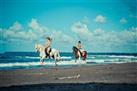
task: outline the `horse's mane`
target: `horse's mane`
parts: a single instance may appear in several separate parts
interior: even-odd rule
[[[37,45],[40,47],[45,47],[43,45],[39,44]]]
[[[44,50],[44,46],[40,44],[37,44],[37,47],[42,49],[43,50]]]
[[[78,50],[79,49],[75,46],[73,46],[72,50],[73,48],[73,52],[77,52]]]

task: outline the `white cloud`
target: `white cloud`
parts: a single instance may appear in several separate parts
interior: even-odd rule
[[[27,25],[33,30],[39,34],[43,34],[44,32],[44,27],[40,26],[40,25],[37,21],[36,19],[32,18],[31,22]]]
[[[39,30],[40,27],[36,19],[32,18],[30,23],[28,25],[29,27],[35,30]]]
[[[122,34],[120,35],[122,39],[123,41],[124,39],[125,43],[135,44],[136,43],[137,45],[137,27],[132,27],[128,29],[123,31],[119,34]],[[126,39],[126,40],[125,41],[125,39]],[[136,47],[137,49],[137,46]]]
[[[28,24],[29,27],[27,29],[22,26],[19,22],[15,22],[12,26],[6,29],[4,29],[0,28],[0,38],[1,36],[0,42],[3,43],[2,40],[6,41],[18,41],[22,42],[22,40],[29,41],[39,40],[37,41],[44,40],[42,43],[45,42],[45,38],[43,37],[49,36],[51,36],[52,37],[55,44],[56,46],[57,42],[60,48],[60,45],[63,49],[63,45],[65,49],[67,46],[68,50],[77,40],[80,40],[86,44],[85,46],[89,46],[87,47],[90,48],[93,50],[95,49],[100,51],[104,49],[105,50],[106,48],[106,50],[110,48],[110,49],[114,50],[113,47],[117,47],[115,48],[121,47],[125,49],[125,50],[129,48],[127,47],[132,47],[137,49],[137,27],[132,27],[128,29],[121,31],[105,31],[104,29],[100,28],[99,28],[92,30],[89,29],[87,24],[83,22],[80,21],[75,23],[71,26],[71,32],[76,34],[77,36],[68,35],[62,31],[56,30],[48,31],[50,30],[46,27],[39,24],[36,19],[32,19]],[[88,50],[91,51],[90,49]],[[69,43],[69,47],[68,45]],[[46,33],[46,36],[45,35]]]
[[[80,22],[76,22],[78,23],[74,23],[71,28],[73,33],[77,33],[75,34],[78,35],[78,39],[79,39],[84,42],[85,42],[86,46],[88,46],[89,50],[95,50],[93,49],[100,51],[116,51],[117,48],[117,51],[122,50],[123,47],[123,50],[127,50],[128,52],[129,48],[128,50],[129,46],[131,51],[135,51],[131,49],[132,48],[135,49],[137,49],[137,27],[132,27],[126,30],[116,31],[109,30],[111,31],[106,31],[101,28],[98,28],[94,30],[90,30],[87,25],[84,24]],[[122,49],[119,49],[120,48]]]
[[[72,27],[72,31],[78,33],[88,33],[88,29],[86,24],[79,22],[75,23],[74,23]]]
[[[31,41],[36,40],[38,36],[37,33],[36,33],[31,30],[24,30],[22,26],[19,22],[15,21],[17,22],[13,23],[13,25],[7,29],[1,29],[0,32],[2,33],[1,37],[1,41],[2,40],[6,41],[4,40],[9,41],[17,41],[26,40],[30,41],[31,39]]]
[[[98,15],[98,17],[97,15],[94,21],[98,23],[105,23],[106,22],[106,18],[102,15]]]
[[[137,19],[137,15],[130,14],[129,17]]]
[[[27,32],[27,38],[30,40],[37,40],[38,36],[38,35],[34,33],[30,30]]]
[[[28,28],[23,28],[21,24],[18,22],[12,23],[14,24],[10,27],[6,29],[4,29],[0,28],[1,38],[1,40],[9,42],[10,40],[10,42],[17,41],[31,41],[29,42],[34,41],[36,40],[40,42],[45,42],[45,38],[48,36],[50,36],[54,39],[53,40],[59,41],[61,43],[67,43],[65,44],[71,43],[73,42],[73,38],[70,36],[66,34],[61,31],[55,31],[57,30],[48,31],[50,30],[46,27],[39,24],[36,19],[32,19],[28,24]]]
[[[90,39],[92,36],[92,34],[89,30],[87,26],[88,25],[81,22],[77,22],[73,24],[71,28],[72,32],[75,32],[80,39],[83,40],[90,40]]]
[[[94,32],[93,35],[95,39],[95,41],[97,41],[101,43],[102,42],[104,44],[110,44],[111,46],[116,45],[125,45],[123,44],[131,45],[131,44],[135,45],[136,42],[137,44],[137,28],[134,27],[130,28],[130,29],[118,32],[116,31],[104,31],[100,29],[92,31]]]
[[[3,34],[3,39],[9,40],[9,41],[14,39],[14,41],[19,40],[28,40],[28,41],[32,40],[36,40],[37,39],[37,35],[30,31],[26,32],[27,31],[19,31],[17,32],[9,30],[5,30]]]
[[[12,41],[19,41],[23,40],[32,41],[38,40],[38,41],[45,37],[46,37],[47,30],[48,31],[49,31],[47,27],[43,26],[42,26],[38,23],[36,19],[32,18],[32,20],[28,23],[28,27],[27,28],[23,28],[23,27],[20,23],[16,21],[17,22],[13,23],[13,25],[6,29],[1,29],[0,32],[3,34],[1,35],[0,35],[3,40]]]
[[[16,32],[21,30],[22,29],[22,25],[17,21],[9,28],[9,30],[14,31]]]
[[[127,45],[125,46],[130,46],[131,48],[131,45],[135,47],[135,46],[137,43],[137,29],[136,28],[133,28],[129,29],[122,31],[119,32],[115,31],[106,32],[105,35],[109,37],[106,39],[105,40],[107,44],[107,42],[111,43],[111,46],[116,45],[123,46]]]
[[[104,30],[100,29],[102,28],[98,28],[94,30],[93,33],[94,35],[99,36],[101,35],[99,34],[104,34],[105,33]]]
[[[51,33],[51,37],[56,41],[59,41],[61,43],[68,43],[66,44],[71,43],[75,40],[72,38],[72,37],[66,34],[61,31],[54,31]]]
[[[122,24],[126,24],[127,22],[127,21],[124,17],[120,19],[120,23]]]
[[[85,16],[82,21],[82,23],[87,24],[89,23],[89,20],[87,16]]]

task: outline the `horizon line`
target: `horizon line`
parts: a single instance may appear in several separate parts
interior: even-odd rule
[[[127,54],[125,53],[132,54],[137,54],[137,52],[87,52],[90,53],[120,53]],[[5,52],[0,52],[0,54],[3,53],[9,53],[12,52],[10,53],[14,52],[12,53],[21,52],[27,53],[28,52],[28,53],[30,52],[34,52],[36,51],[7,51]],[[73,53],[71,52],[59,52],[62,53]]]

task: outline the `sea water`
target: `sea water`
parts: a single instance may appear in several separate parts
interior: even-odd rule
[[[116,63],[114,64],[126,63],[133,62],[137,62],[137,53],[88,53],[87,59],[86,61],[80,60],[75,60],[74,55],[71,53],[63,53],[62,51],[61,55],[61,59],[63,59],[56,64],[60,67],[67,67],[87,65],[90,66],[94,65],[109,64]],[[40,60],[39,62],[40,58],[38,54],[39,53],[33,52],[4,52],[6,53],[1,53],[0,56],[0,70],[11,69],[23,69],[34,68],[38,68],[45,67],[43,68],[49,67],[53,67],[55,66],[55,62],[54,59],[45,59],[44,63],[43,64],[42,66],[40,62]]]

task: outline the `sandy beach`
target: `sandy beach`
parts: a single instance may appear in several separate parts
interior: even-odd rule
[[[114,91],[118,88],[119,89],[120,88],[122,89],[118,91],[131,91],[131,89],[136,90],[137,88],[137,63],[124,63],[122,64],[114,64],[98,65],[86,66],[82,66],[67,68],[58,67],[48,68],[29,69],[11,70],[1,70],[0,73],[0,86],[2,91],[6,91],[10,89],[17,91],[20,89],[22,91],[21,88],[22,86],[22,89],[26,87],[27,88],[31,88],[27,91],[32,91],[32,87],[33,88],[36,88],[36,91],[39,91],[40,88],[47,89],[49,89],[45,91],[57,91],[58,88],[61,88],[60,90],[63,89],[62,91],[66,90],[61,87],[66,87],[66,89],[77,90],[83,91],[85,89],[96,91],[107,91],[106,88],[115,88],[112,90]],[[106,90],[101,89],[99,90],[95,90],[96,86],[98,88],[99,85],[99,88],[106,86],[107,87],[104,89]],[[55,88],[53,89],[52,90],[52,85]]]

